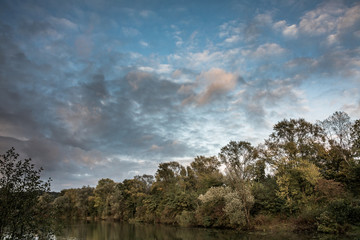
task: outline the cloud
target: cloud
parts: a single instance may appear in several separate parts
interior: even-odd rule
[[[0,149],[2,153],[14,145],[25,156],[31,156],[37,165],[45,168],[44,176],[51,176],[54,180],[53,185],[57,191],[68,184],[75,186],[94,184],[102,177],[110,177],[114,179],[122,177],[132,177],[118,171],[138,171],[154,173],[158,162],[165,158],[170,160],[174,157],[188,157],[200,152],[196,146],[182,140],[182,131],[190,125],[181,111],[181,103],[184,96],[177,93],[181,85],[156,74],[171,74],[173,70],[170,64],[157,64],[154,72],[148,73],[136,70],[136,66],[126,70],[125,75],[117,74],[117,64],[123,64],[124,55],[105,51],[96,59],[88,60],[73,54],[73,49],[61,44],[56,48],[61,54],[48,56],[49,52],[42,52],[39,58],[29,58],[28,54],[32,49],[32,42],[26,42],[26,47],[21,49],[15,35],[20,33],[13,31],[13,27],[2,25],[1,28],[7,33],[0,36],[0,60],[1,64],[0,87],[4,90],[0,96],[0,101],[4,104],[0,105]],[[126,156],[131,156],[131,159],[145,159],[151,163],[146,166],[131,160],[125,163]],[[111,163],[107,160],[110,155],[121,155],[120,159]],[[161,146],[153,155],[150,146]],[[191,74],[190,70],[182,69],[183,74]],[[46,64],[41,63],[46,59]],[[91,169],[96,167],[96,172]]]
[[[277,31],[281,31],[284,37],[291,38],[299,37],[299,34],[307,36],[318,37],[325,37],[327,45],[332,45],[342,43],[346,45],[354,45],[355,38],[357,38],[356,33],[354,33],[360,26],[360,4],[355,4],[350,7],[345,6],[342,2],[336,1],[330,1],[328,2],[324,2],[320,4],[313,10],[307,11],[300,19],[299,24],[288,24],[286,20],[281,20],[274,23],[272,27]]]
[[[219,28],[219,34],[218,34],[220,38],[225,38],[224,43],[229,44],[237,43],[241,41],[252,42],[256,41],[266,29],[266,28],[273,23],[272,14],[270,13],[262,13],[254,16],[252,20],[247,23],[246,24],[238,20],[233,20],[223,23]]]
[[[0,18],[0,87],[3,91],[0,97],[0,151],[15,146],[25,156],[32,156],[38,166],[45,166],[45,176],[53,176],[57,191],[66,186],[94,185],[100,178],[109,177],[119,181],[138,173],[154,173],[159,162],[172,160],[187,161],[197,155],[214,154],[231,139],[261,141],[276,120],[307,112],[307,99],[318,93],[318,85],[322,84],[320,90],[339,87],[338,92],[348,88],[359,89],[359,4],[347,5],[343,2],[325,2],[311,9],[307,3],[300,3],[296,5],[266,4],[269,8],[263,9],[261,4],[242,4],[246,14],[240,16],[230,10],[227,15],[209,16],[217,21],[208,21],[205,15],[190,15],[189,11],[163,11],[154,3],[145,7],[133,2],[123,5],[95,2],[85,2],[86,10],[80,4],[65,3],[54,10],[54,4],[31,2],[24,5],[11,1],[1,4],[8,6]],[[355,115],[358,110],[358,96],[353,91],[347,98],[349,104],[337,103]],[[222,24],[223,19],[237,18]],[[287,18],[273,20],[280,15]],[[284,7],[288,12],[283,15]]]
[[[334,2],[331,2],[321,5],[316,9],[308,12],[301,18],[299,25],[300,30],[305,33],[311,35],[319,35],[331,32],[337,27],[339,16],[343,14],[344,12],[343,6],[341,4]]]
[[[360,66],[359,60],[357,56],[359,55],[360,51],[359,49],[350,49],[346,50],[338,49],[333,49],[332,51],[326,52],[316,58],[311,58],[305,57],[299,58],[295,58],[285,63],[285,68],[289,73],[298,74],[305,76],[316,75],[321,79],[332,78],[340,77],[344,79],[352,79],[357,77],[360,72],[359,68]]]
[[[270,113],[275,114],[270,111],[275,111],[277,115],[286,115],[287,112],[295,111],[307,111],[302,100],[303,99],[302,92],[296,89],[300,82],[293,79],[280,79],[276,80],[266,79],[257,79],[256,81],[243,85],[242,89],[236,94],[236,100],[232,103],[236,106],[241,106],[244,110],[247,120],[253,125],[257,127],[267,128],[271,125],[269,121],[271,118]],[[282,109],[272,110],[281,104]]]
[[[125,36],[130,37],[134,37],[140,35],[140,32],[136,29],[132,27],[122,27],[122,31]]]
[[[325,35],[327,39],[327,43],[330,45],[337,44],[342,42],[347,45],[353,45],[353,38],[357,36],[350,34],[360,27],[360,4],[356,4],[351,7],[346,6],[340,2],[329,1],[319,5],[316,9],[309,11],[303,16],[302,15],[301,20],[299,23],[298,29],[304,34],[312,36],[320,36]]]
[[[288,26],[285,20],[281,20],[281,21],[276,22],[273,26],[274,29],[282,32],[282,34],[286,37],[293,38],[297,36],[298,34],[298,28],[296,24],[291,24],[293,25]]]
[[[94,44],[90,36],[91,35],[81,35],[76,38],[75,43],[76,51],[78,55],[85,58],[88,57],[92,54],[92,49],[93,51]]]
[[[285,53],[286,53],[286,49],[283,48],[279,45],[275,43],[266,43],[257,47],[254,51],[248,50],[243,50],[242,53],[243,55],[261,59],[261,58],[265,58],[282,55]]]
[[[141,46],[142,45],[143,47],[147,47],[150,45],[148,43],[142,40],[139,42]]]
[[[353,116],[354,116],[358,119],[360,119],[360,99],[356,102],[358,103],[350,104],[344,104],[342,107],[344,110],[345,111]]]
[[[346,10],[345,14],[341,17],[338,25],[338,29],[341,31],[352,27],[357,24],[358,26],[360,19],[360,4],[358,4]]]
[[[220,96],[232,90],[236,87],[239,77],[231,73],[228,73],[221,69],[217,68],[213,68],[206,72],[203,72],[196,78],[197,84],[192,86],[191,85],[185,86],[183,85],[179,90],[180,93],[188,93],[192,90],[197,90],[194,88],[200,88],[201,90],[196,94],[192,95],[186,99],[185,99],[183,103],[196,102],[197,105],[202,105],[206,104]]]
[[[151,16],[155,16],[156,14],[156,13],[150,10],[143,10],[139,12],[140,16],[144,18],[149,18]]]
[[[77,30],[78,28],[77,24],[73,22],[68,19],[64,18],[59,18],[51,16],[48,21],[49,22],[55,26],[55,27],[59,27],[68,29],[73,30]]]

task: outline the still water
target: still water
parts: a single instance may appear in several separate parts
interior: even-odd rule
[[[119,222],[109,222],[101,221],[99,222],[87,222],[67,224],[62,227],[62,233],[55,238],[58,240],[217,240],[221,239],[236,240],[279,240],[283,239],[296,240],[302,240],[317,239],[321,240],[344,239],[350,239],[352,238],[327,235],[312,235],[288,233],[277,234],[261,233],[242,233],[232,230],[222,230],[198,228],[186,228],[155,224],[134,224]]]

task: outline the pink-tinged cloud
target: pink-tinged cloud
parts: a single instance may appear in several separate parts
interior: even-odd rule
[[[234,74],[226,72],[222,69],[218,68],[213,68],[208,71],[201,73],[196,80],[196,85],[186,86],[182,86],[179,90],[180,93],[187,93],[192,90],[195,91],[197,90],[197,93],[192,95],[183,101],[184,104],[189,103],[195,103],[198,105],[203,105],[208,103],[218,97],[230,91],[236,87],[238,76]]]

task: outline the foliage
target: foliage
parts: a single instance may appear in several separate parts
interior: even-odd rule
[[[194,226],[196,225],[195,216],[195,212],[191,211],[184,210],[180,215],[177,215],[176,219],[177,223],[181,226],[187,227]]]
[[[199,199],[202,203],[197,210],[197,219],[199,224],[206,227],[210,227],[212,226],[216,227],[227,226],[229,221],[224,211],[225,203],[225,196],[229,193],[231,193],[231,188],[222,186],[220,187],[211,187],[206,193],[199,196]]]
[[[190,170],[192,171],[195,178],[194,182],[197,190],[201,193],[205,193],[210,187],[221,186],[223,183],[223,177],[219,170],[220,162],[215,156],[211,157],[197,156],[191,164],[190,163],[191,168]]]
[[[236,182],[250,180],[252,177],[251,173],[252,167],[254,163],[257,156],[257,152],[255,148],[251,146],[250,142],[241,141],[239,142],[231,141],[228,145],[224,146],[219,154],[219,159],[220,157],[222,163],[225,164],[227,171],[228,175],[231,179],[233,184],[236,184]]]
[[[153,222],[191,226],[238,228],[245,229],[251,227],[262,219],[292,220],[298,231],[316,231],[330,233],[343,233],[349,224],[358,225],[360,221],[360,203],[358,199],[360,192],[360,120],[352,121],[345,112],[336,112],[328,118],[315,124],[308,122],[304,119],[285,119],[274,125],[273,131],[265,142],[256,147],[245,141],[230,141],[226,146],[222,147],[218,156],[198,156],[186,167],[175,161],[160,163],[154,177],[150,175],[136,176],[118,183],[110,179],[101,179],[96,188],[84,187],[80,189],[63,190],[51,205],[58,217],[85,218],[89,217],[108,218],[131,221]],[[223,166],[225,171],[220,171]]]
[[[319,216],[318,221],[317,231],[319,232],[326,233],[338,233],[338,230],[339,226],[336,222],[332,215],[327,211],[325,211]]]
[[[30,159],[18,160],[19,154],[16,153],[13,147],[4,154],[0,156],[0,238],[3,239],[6,237],[12,239],[32,239],[35,235],[39,235],[41,237],[45,237],[49,234],[49,230],[48,221],[43,221],[49,217],[47,210],[45,211],[39,211],[39,207],[44,207],[44,210],[46,210],[46,204],[38,205],[38,201],[45,203],[47,202],[47,196],[41,196],[41,194],[50,190],[50,179],[46,183],[39,177],[42,169],[36,170]]]
[[[307,204],[313,195],[315,186],[320,177],[319,169],[312,163],[306,160],[290,161],[290,162],[286,160],[282,162],[278,162],[277,168],[276,181],[278,185],[279,190],[277,192],[278,197],[285,201],[285,211],[292,213],[298,211],[303,205]]]

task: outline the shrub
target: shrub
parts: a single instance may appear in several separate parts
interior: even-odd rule
[[[318,220],[317,229],[318,232],[327,233],[333,234],[338,233],[338,225],[335,220],[331,213],[327,211],[325,211],[319,216],[317,220]]]
[[[195,213],[191,211],[184,210],[181,214],[176,216],[176,220],[179,225],[182,226],[186,227],[195,226],[196,224],[195,217]]]

